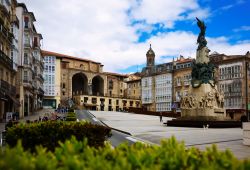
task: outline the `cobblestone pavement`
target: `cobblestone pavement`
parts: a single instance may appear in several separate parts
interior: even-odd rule
[[[211,144],[216,144],[220,150],[230,149],[238,159],[250,159],[250,147],[246,146],[242,144],[243,133],[242,129],[238,128],[210,128],[206,129],[202,128],[196,128],[174,127],[169,127],[160,122],[160,118],[157,116],[142,115],[120,112],[91,111],[91,113],[95,115],[97,119],[101,120],[106,124],[114,128],[122,130],[130,133],[134,136],[151,142],[156,144],[160,144],[161,140],[174,136],[180,141],[184,141],[187,147],[197,147],[203,150],[207,147],[213,145]],[[164,122],[173,118],[162,117]]]

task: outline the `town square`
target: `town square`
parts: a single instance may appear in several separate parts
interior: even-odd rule
[[[1,9],[0,18],[0,48],[0,169],[250,169],[250,161],[250,35],[249,11],[250,5],[249,1],[223,0],[182,0],[178,1],[162,0],[151,1],[147,0],[113,0],[109,1],[95,0],[90,1],[42,0],[33,1],[25,0],[2,0],[0,4]]]

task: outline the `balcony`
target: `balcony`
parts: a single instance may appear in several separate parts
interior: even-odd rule
[[[16,87],[11,85],[7,82],[3,80],[1,80],[0,83],[0,91],[1,91],[7,94],[7,95],[14,96],[16,95]]]
[[[0,31],[3,37],[7,40],[9,44],[12,44],[12,42],[14,35],[10,32],[8,30],[5,26],[4,28],[4,25],[2,21],[0,21]]]
[[[9,83],[3,80],[1,80],[0,86],[0,90],[6,93],[8,93],[10,89],[10,87]]]
[[[31,46],[30,41],[24,41],[24,47],[27,48],[31,48]]]
[[[3,53],[4,52],[0,50],[0,63],[4,63],[2,64],[6,66],[11,70],[13,70],[13,60],[7,56],[7,55]]]

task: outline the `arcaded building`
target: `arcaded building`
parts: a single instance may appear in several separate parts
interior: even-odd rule
[[[48,51],[41,51],[44,58],[45,67],[44,74],[44,89],[45,91],[43,105],[45,107],[51,107],[56,108],[59,104],[62,106],[67,106],[69,99],[73,99],[73,100],[77,107],[81,109],[100,110],[110,110],[108,111],[117,110],[126,110],[130,107],[140,107],[140,99],[130,99],[126,94],[127,88],[127,84],[125,80],[128,76],[122,74],[103,72],[103,65],[99,62],[94,61],[75,57]]]

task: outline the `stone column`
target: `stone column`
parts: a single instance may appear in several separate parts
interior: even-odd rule
[[[92,83],[89,83],[88,86],[88,94],[91,95],[92,95]]]

